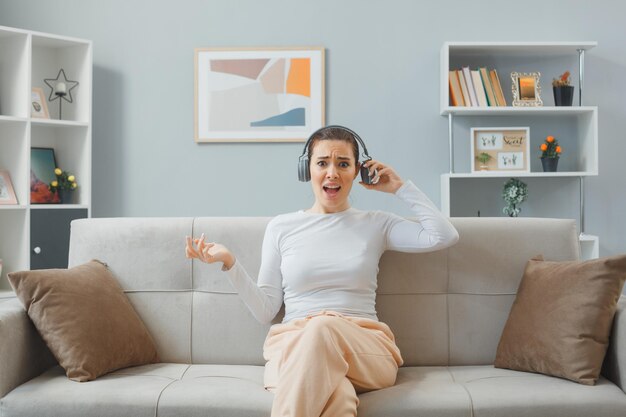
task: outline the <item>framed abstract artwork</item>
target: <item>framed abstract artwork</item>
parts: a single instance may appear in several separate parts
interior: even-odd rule
[[[320,47],[304,48],[199,48],[195,50],[194,134],[196,142],[304,142],[312,132],[323,126],[325,122],[325,49]]]
[[[487,127],[471,128],[471,136],[472,140],[471,151],[471,173],[506,172],[522,172],[526,173],[530,172],[530,162],[529,127],[499,127],[495,128]]]

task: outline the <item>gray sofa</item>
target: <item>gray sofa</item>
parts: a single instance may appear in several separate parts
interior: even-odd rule
[[[119,370],[88,383],[68,381],[40,338],[17,299],[0,300],[0,416],[192,416],[239,417],[269,416],[272,395],[263,389],[262,345],[269,326],[257,324],[218,266],[187,260],[184,255],[184,236],[206,234],[208,238],[228,245],[252,274],[259,268],[261,243],[268,218],[123,218],[77,220],[71,224],[70,267],[97,258],[107,262],[155,339],[163,363]],[[574,221],[535,219],[457,219],[452,219],[460,234],[460,243],[446,250],[424,254],[385,253],[381,260],[377,304],[380,319],[391,325],[405,360],[394,387],[360,395],[359,417],[471,416],[622,417],[626,415],[626,298],[621,299],[601,380],[593,387],[542,375],[493,368],[497,345],[527,260],[540,252],[548,260],[577,259],[579,252]]]

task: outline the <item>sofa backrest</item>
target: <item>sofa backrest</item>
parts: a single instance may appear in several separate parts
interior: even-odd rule
[[[106,262],[118,280],[154,338],[163,361],[189,363],[263,364],[262,347],[269,326],[257,323],[233,289],[220,267],[186,259],[184,253],[185,237],[205,233],[208,240],[222,243],[230,248],[251,275],[255,276],[260,266],[262,242],[265,228],[271,218],[237,217],[207,217],[197,218],[95,218],[72,221],[69,263],[70,268],[95,258]],[[377,308],[379,319],[390,324],[407,365],[479,365],[493,363],[498,342],[526,263],[533,255],[542,254],[546,260],[578,260],[579,250],[575,221],[571,220],[526,218],[453,218],[452,222],[459,232],[460,240],[455,246],[441,251],[421,254],[386,252],[381,259],[378,285]],[[274,322],[282,320],[282,314]]]

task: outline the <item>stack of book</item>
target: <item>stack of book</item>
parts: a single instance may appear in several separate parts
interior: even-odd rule
[[[507,106],[498,75],[495,69],[489,71],[484,66],[476,70],[472,70],[468,67],[463,67],[462,69],[449,71],[450,104],[453,106],[463,106],[470,107]]]

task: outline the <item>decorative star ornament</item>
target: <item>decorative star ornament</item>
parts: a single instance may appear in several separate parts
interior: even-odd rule
[[[61,68],[56,78],[54,79],[44,79],[45,84],[46,84],[51,88],[51,92],[48,100],[51,102],[57,99],[62,99],[70,103],[73,103],[71,92],[77,85],[78,87],[79,82],[67,79],[66,75],[63,69]],[[62,74],[63,79],[60,79]],[[66,97],[69,96],[69,99]]]

